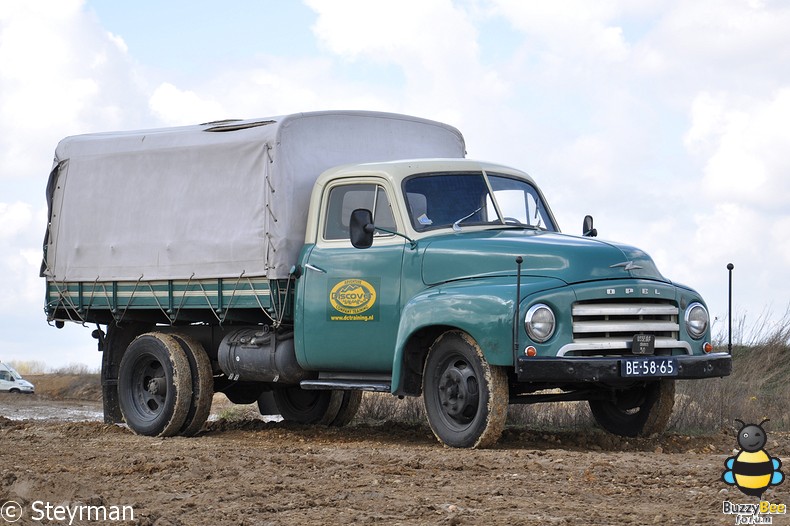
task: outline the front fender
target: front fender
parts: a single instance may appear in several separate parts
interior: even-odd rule
[[[464,331],[474,339],[483,351],[485,358],[490,364],[500,366],[514,366],[514,359],[512,329],[516,291],[515,277],[499,277],[485,279],[465,280],[441,285],[423,291],[413,297],[402,310],[393,360],[392,377],[392,394],[414,394],[414,377],[410,383],[405,380],[407,376],[422,375],[422,368],[428,349],[440,332],[452,329]],[[565,282],[550,278],[533,278],[522,281],[521,297],[540,291],[563,286]],[[427,340],[419,335],[430,336]]]

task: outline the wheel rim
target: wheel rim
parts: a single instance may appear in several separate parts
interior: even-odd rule
[[[298,387],[290,387],[281,389],[276,389],[273,394],[278,409],[284,420],[311,425],[311,424],[330,425],[339,412],[344,398],[342,391],[304,390]]]
[[[143,355],[133,365],[131,377],[131,391],[134,411],[142,418],[146,420],[153,420],[163,412],[169,389],[165,371],[161,362],[152,355]]]
[[[623,420],[636,418],[643,409],[645,403],[646,389],[639,387],[634,387],[620,391],[617,396],[616,400],[607,404],[607,409],[611,416]]]
[[[464,357],[456,356],[448,360],[440,370],[439,380],[437,388],[437,395],[445,421],[452,426],[458,428],[464,428],[474,420],[479,408],[480,395],[479,382],[473,366]]]
[[[320,401],[321,393],[320,391],[310,391],[297,388],[287,388],[284,393],[291,408],[298,413],[304,413],[310,411]]]

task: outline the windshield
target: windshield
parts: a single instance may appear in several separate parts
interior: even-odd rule
[[[22,379],[18,372],[9,366],[1,366],[6,368],[4,369],[6,370],[0,369],[0,376],[2,379],[11,380],[13,379],[20,380]]]
[[[557,230],[547,209],[540,195],[535,187],[522,180],[512,178],[500,174],[488,173],[488,178],[500,211],[504,217],[504,223],[511,225],[520,225],[529,226],[544,230],[553,231]]]
[[[467,226],[482,225],[509,225],[555,231],[555,226],[536,188],[525,181],[501,174],[488,174],[487,180],[483,172],[447,172],[416,175],[404,181],[403,186],[412,226],[418,231],[452,227],[457,230]]]

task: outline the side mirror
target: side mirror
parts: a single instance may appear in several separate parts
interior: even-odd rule
[[[593,226],[593,217],[590,215],[585,215],[583,222],[583,236],[588,237],[597,237],[597,230]]]
[[[358,249],[364,249],[368,248],[372,245],[375,228],[373,224],[372,211],[365,209],[355,209],[352,213],[350,219],[350,240],[353,246]]]

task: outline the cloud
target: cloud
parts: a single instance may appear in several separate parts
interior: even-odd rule
[[[710,92],[723,91],[765,95],[790,81],[790,68],[780,66],[790,62],[787,28],[790,24],[790,6],[782,2],[742,1],[738,0],[699,0],[692,2],[675,2],[658,12],[649,29],[635,51],[641,59],[636,65],[643,74],[663,79],[660,85],[668,101],[676,97],[694,97],[702,89]]]
[[[43,282],[38,276],[41,259],[41,242],[44,232],[43,217],[39,210],[34,213],[32,205],[23,202],[5,203],[0,202],[0,264],[0,295],[5,299],[0,304],[0,313],[16,313],[25,308],[41,302]]]
[[[142,89],[122,40],[104,30],[95,18],[83,10],[83,0],[40,0],[35,2],[4,2],[0,8],[0,130],[0,177],[25,177],[32,173],[47,174],[55,144],[62,136],[94,130],[113,128],[138,121]]]
[[[736,267],[736,280],[741,283],[738,299],[755,313],[777,301],[779,310],[786,308],[780,303],[790,297],[790,283],[779,278],[790,263],[790,252],[786,234],[790,229],[790,178],[790,133],[786,124],[790,119],[790,87],[784,87],[764,97],[724,91],[714,93],[703,91],[696,96],[690,109],[690,126],[684,138],[690,156],[701,166],[700,209],[695,215],[696,233],[693,245],[693,263],[701,270],[702,280],[707,280],[714,262],[734,261]]]
[[[699,94],[692,105],[691,114],[691,127],[684,138],[689,149],[704,165],[703,187],[708,197],[716,202],[735,203],[751,207],[772,215],[789,216],[787,205],[790,200],[790,180],[787,176],[790,171],[790,130],[787,125],[790,120],[790,87],[777,91],[772,97],[764,99],[719,93],[715,95],[705,92]]]
[[[167,125],[183,125],[214,121],[225,119],[227,114],[222,105],[213,100],[204,99],[192,90],[182,90],[170,83],[165,82],[154,91],[149,100],[149,105],[154,114],[158,116],[161,121]]]
[[[319,17],[313,28],[314,33],[333,53],[351,59],[363,58],[397,63],[409,67],[452,69],[460,61],[465,61],[477,54],[476,36],[477,31],[464,12],[453,5],[450,0],[406,0],[399,2],[370,2],[363,0],[307,0],[307,4],[318,13]]]
[[[307,4],[319,15],[313,29],[318,40],[332,53],[361,67],[365,64],[392,64],[397,66],[405,84],[400,94],[401,104],[421,114],[455,122],[464,119],[464,112],[483,115],[493,102],[501,99],[510,93],[510,87],[497,70],[482,63],[478,43],[478,31],[472,14],[449,0],[408,0],[400,2],[368,2],[364,0],[307,0]]]
[[[10,204],[0,202],[0,240],[7,240],[16,236],[30,225],[33,216],[31,204],[21,202],[17,202]]]
[[[567,66],[571,61],[618,62],[626,60],[630,52],[629,45],[624,36],[622,28],[614,21],[628,11],[624,4],[616,2],[589,2],[582,0],[575,0],[559,2],[525,2],[517,0],[492,0],[493,12],[502,16],[512,25],[527,36],[526,44],[544,63]]]

